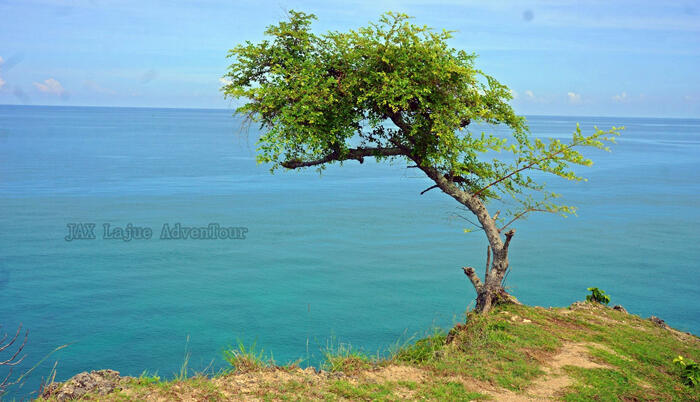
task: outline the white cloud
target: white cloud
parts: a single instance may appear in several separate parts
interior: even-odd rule
[[[61,96],[65,94],[66,92],[60,82],[53,78],[49,78],[42,83],[34,82],[33,85],[40,91],[46,93],[53,94]]]
[[[512,89],[510,89],[510,93],[513,99],[513,100],[517,100],[519,96],[518,92]]]
[[[534,95],[533,91],[529,90],[527,90],[524,92],[528,99],[534,100],[535,99],[535,95]]]
[[[627,94],[624,90],[622,93],[614,95],[612,98],[613,101],[623,103],[623,102],[627,102],[629,99]]]
[[[219,77],[219,82],[223,85],[228,85],[232,83],[231,79],[224,77],[220,78]]]
[[[581,95],[574,92],[568,92],[567,94],[568,100],[570,103],[575,104],[581,103]]]
[[[4,59],[0,56],[0,64],[1,66],[4,62]]]

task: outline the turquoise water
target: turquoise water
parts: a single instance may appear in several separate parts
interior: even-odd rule
[[[419,195],[431,183],[406,166],[350,163],[318,175],[315,171],[271,173],[254,161],[255,128],[246,133],[228,110],[200,110],[0,106],[0,323],[6,331],[22,323],[30,330],[25,370],[58,345],[71,344],[42,364],[21,391],[31,392],[58,359],[57,380],[87,369],[113,368],[129,375],[158,371],[164,378],[179,370],[187,345],[192,369],[223,367],[222,350],[240,339],[263,346],[280,362],[302,358],[316,364],[330,338],[374,352],[436,325],[446,327],[459,320],[475,295],[459,267],[466,265],[484,266],[486,241],[480,233],[464,234],[456,202],[437,191]],[[548,177],[549,183],[579,207],[578,217],[534,216],[518,224],[511,248],[512,271],[507,282],[524,303],[560,307],[583,298],[589,285],[607,290],[613,301],[642,316],[658,315],[677,328],[700,333],[699,279],[700,120],[532,116],[528,118],[533,134],[545,137],[569,135],[578,121],[585,129],[624,125],[627,129],[611,154],[593,153],[597,165],[584,171],[589,182],[571,183]],[[191,226],[247,226],[246,240],[158,240],[163,223]],[[154,233],[152,240],[102,240],[102,224],[149,226]],[[66,242],[67,223],[95,223],[97,239]]]

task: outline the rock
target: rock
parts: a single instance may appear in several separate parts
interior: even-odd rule
[[[670,329],[670,328],[665,322],[665,321],[655,316],[651,316],[648,320],[652,322],[658,326],[664,329]]]
[[[303,373],[311,375],[315,375],[319,373],[318,372],[315,367],[311,366],[310,366],[305,369],[302,370]]]
[[[613,308],[613,310],[616,310],[626,314],[628,314],[627,310],[623,307],[620,305],[615,305]]]
[[[76,375],[65,382],[52,384],[45,388],[42,397],[47,398],[53,398],[60,401],[78,399],[89,393],[101,395],[105,395],[110,393],[119,388],[120,383],[132,379],[129,377],[121,377],[118,371],[106,369],[108,370],[100,370],[89,372],[83,372]]]
[[[573,303],[569,306],[570,311],[571,310],[587,309],[591,309],[590,303],[587,302],[577,301]]]
[[[521,322],[526,323],[531,323],[532,321],[528,319],[523,319],[523,321]]]
[[[463,324],[459,323],[452,328],[447,335],[445,340],[445,344],[451,344],[456,338],[459,332],[463,331],[467,328],[466,324]]]

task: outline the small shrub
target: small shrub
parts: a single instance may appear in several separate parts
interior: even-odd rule
[[[673,363],[677,365],[681,370],[681,379],[684,384],[692,387],[696,387],[700,382],[700,365],[692,360],[690,359],[685,359],[681,356],[679,356],[673,360]]]
[[[610,297],[604,292],[606,291],[601,290],[596,287],[591,287],[586,290],[591,291],[591,295],[587,295],[586,298],[587,301],[592,302],[603,304],[607,305],[610,301]]]
[[[146,386],[160,383],[161,379],[157,374],[150,375],[145,370],[139,377],[134,380],[135,383]]]
[[[325,361],[321,364],[323,368],[331,372],[337,372],[352,373],[364,369],[372,368],[377,362],[363,351],[355,348],[348,344],[341,343],[336,346],[329,344],[323,351]]]
[[[232,348],[224,351],[224,359],[234,368],[235,372],[242,373],[257,371],[274,366],[274,361],[271,355],[269,358],[265,354],[263,349],[257,351],[255,342],[247,347],[243,342],[239,341],[236,349]]]

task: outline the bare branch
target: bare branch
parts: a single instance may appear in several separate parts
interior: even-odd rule
[[[499,229],[499,231],[502,231],[517,220],[521,218],[525,215],[530,212],[551,212],[545,209],[531,208],[529,208],[525,210],[518,214],[506,224]]]
[[[15,335],[14,336],[9,342],[4,345],[0,346],[0,352],[4,351],[6,349],[12,345],[15,342],[21,331],[22,326],[20,324]],[[7,338],[7,334],[5,334],[2,340],[3,343]]]
[[[10,384],[9,385],[9,380],[12,374],[13,370],[14,369],[10,368],[7,375],[0,384],[0,395],[2,395],[3,390],[5,390]]]
[[[21,344],[16,349],[15,353],[9,358],[3,361],[0,361],[0,366],[9,367],[7,375],[0,382],[0,398],[7,388],[17,383],[15,382],[10,382],[14,367],[22,362],[26,356],[26,354],[18,359],[18,357],[23,350],[27,342],[29,330],[26,330],[24,338]],[[7,342],[7,334],[5,334],[0,342],[0,352],[4,351],[14,345],[18,338],[22,330],[22,324],[20,324],[14,336]]]
[[[485,277],[488,277],[490,263],[491,255],[491,251],[490,253],[491,248],[489,244],[487,247],[487,257],[486,262]]]
[[[463,270],[466,276],[469,278],[475,289],[478,293],[482,291],[483,287],[483,285],[481,281],[476,273],[472,267],[463,267]]]
[[[357,148],[349,149],[346,153],[342,154],[338,151],[335,151],[325,157],[316,160],[308,161],[304,161],[296,159],[286,161],[281,163],[281,166],[289,169],[293,169],[321,165],[327,163],[336,161],[355,160],[363,163],[365,157],[380,156],[386,157],[391,156],[397,156],[406,155],[404,150],[397,147],[391,148]]]
[[[17,357],[22,351],[26,344],[28,337],[28,330],[26,330],[24,338],[22,344],[18,347],[15,353],[8,359],[4,361],[0,361],[0,366],[14,366],[20,363],[27,355],[23,356],[17,360]],[[0,348],[0,351],[5,349],[12,345],[13,345],[22,329],[21,323],[18,328],[17,332],[11,341],[5,345]]]
[[[454,214],[457,216],[465,220],[474,226],[482,230],[484,229],[482,225],[477,224],[467,217],[460,214]]]
[[[440,187],[436,184],[437,185],[434,185],[421,192],[420,195],[422,195],[427,192],[435,188],[436,188]]]
[[[511,229],[511,230],[505,233],[506,239],[505,243],[504,244],[503,249],[507,251],[509,246],[509,244],[512,238],[515,233],[515,229]]]

